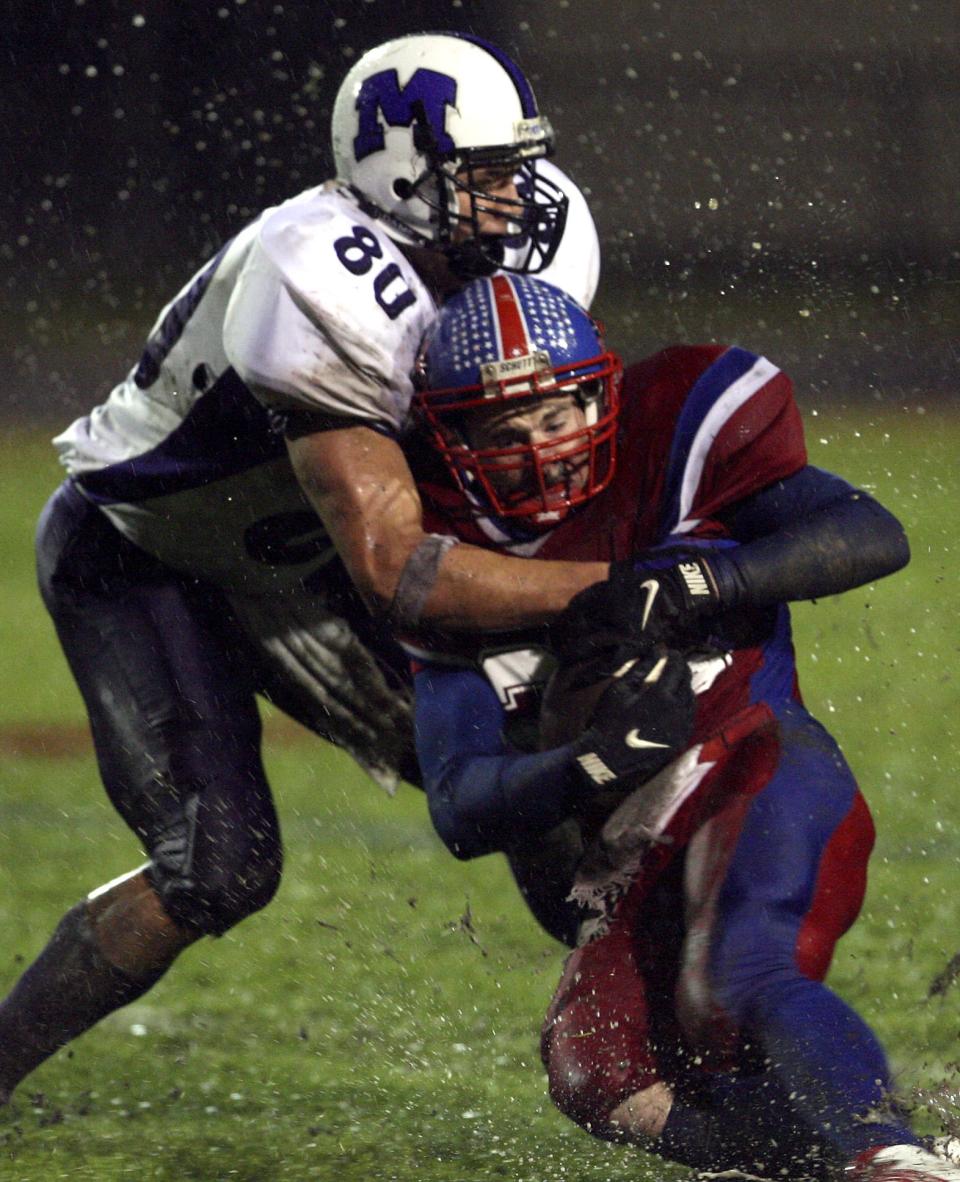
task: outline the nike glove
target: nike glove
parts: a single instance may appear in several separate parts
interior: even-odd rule
[[[592,585],[576,595],[550,627],[551,646],[561,655],[572,651],[584,658],[594,645],[597,650],[608,644],[611,635],[681,648],[702,645],[707,633],[704,617],[723,609],[717,574],[726,560],[724,555],[714,552],[709,555],[692,549],[650,552],[642,561],[633,559],[612,563],[608,580]]]
[[[711,563],[718,560],[713,554],[709,560],[703,553],[688,552],[679,556],[673,554],[671,563],[657,570],[655,563],[634,567],[633,563],[613,564],[609,578],[611,594],[624,600],[641,636],[652,641],[671,643],[683,642],[694,643],[701,638],[702,631],[698,617],[718,610],[721,605],[719,586]]]
[[[693,731],[695,704],[688,665],[680,653],[672,651],[647,652],[638,657],[632,657],[613,673],[611,681],[598,700],[588,727],[573,745],[575,764],[586,788],[591,792],[624,786],[620,782],[628,780],[640,783],[650,778],[681,752],[688,744]]]

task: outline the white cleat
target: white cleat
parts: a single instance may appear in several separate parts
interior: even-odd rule
[[[960,1182],[960,1166],[921,1147],[910,1145],[895,1145],[872,1150],[860,1155],[855,1161],[845,1168],[841,1176],[844,1182]]]
[[[960,1164],[960,1137],[954,1136],[942,1136],[933,1139],[929,1149],[938,1157],[954,1164]]]

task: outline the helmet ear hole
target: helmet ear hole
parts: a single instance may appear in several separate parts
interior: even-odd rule
[[[392,187],[394,193],[399,200],[406,200],[412,196],[414,192],[414,185],[407,178],[399,177],[394,180]]]

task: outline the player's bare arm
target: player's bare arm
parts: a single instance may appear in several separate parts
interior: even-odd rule
[[[293,467],[310,501],[322,519],[350,575],[371,611],[389,613],[403,574],[429,538],[422,526],[421,502],[403,452],[393,440],[370,428],[354,425],[337,430],[314,432],[288,442]],[[544,623],[560,612],[577,592],[607,577],[609,566],[604,562],[541,562],[494,553],[461,543],[442,554],[434,571],[426,563],[423,577],[434,579],[422,604],[421,620],[438,628],[507,629]]]

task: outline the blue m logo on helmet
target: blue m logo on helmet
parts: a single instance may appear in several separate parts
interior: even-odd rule
[[[381,114],[387,124],[394,127],[410,127],[414,122],[420,105],[434,134],[436,149],[441,153],[453,152],[455,145],[445,129],[446,109],[455,105],[458,85],[453,77],[431,70],[418,68],[404,87],[400,87],[397,71],[393,69],[378,73],[364,80],[357,95],[356,106],[359,116],[359,131],[353,142],[354,155],[357,162],[385,147],[384,129],[380,119]]]

